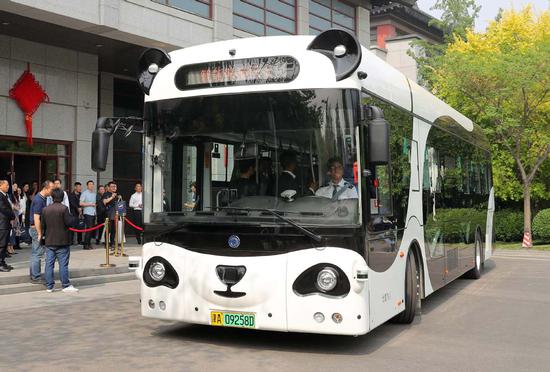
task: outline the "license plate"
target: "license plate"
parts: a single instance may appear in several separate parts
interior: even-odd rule
[[[229,312],[217,311],[211,311],[211,325],[216,326],[234,327],[241,328],[255,328],[255,314],[253,313]]]

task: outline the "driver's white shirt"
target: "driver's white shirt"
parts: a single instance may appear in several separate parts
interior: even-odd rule
[[[358,195],[356,189],[353,185],[348,183],[342,179],[337,186],[337,192],[340,192],[341,188],[343,187],[347,188],[339,195],[338,200],[351,199],[357,199]],[[333,194],[334,186],[335,184],[331,181],[329,185],[319,188],[315,194],[317,196],[325,197],[331,199]]]

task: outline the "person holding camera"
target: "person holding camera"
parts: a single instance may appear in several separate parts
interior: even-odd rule
[[[105,212],[109,219],[110,248],[114,251],[115,243],[115,232],[117,227],[116,218],[116,214],[117,206],[118,202],[122,201],[122,196],[117,193],[117,184],[113,181],[108,182],[108,190],[103,195],[103,203],[105,206]]]

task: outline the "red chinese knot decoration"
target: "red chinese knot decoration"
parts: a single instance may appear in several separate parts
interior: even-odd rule
[[[27,134],[27,142],[32,146],[32,116],[37,110],[41,103],[49,101],[49,97],[30,71],[29,66],[27,68],[18,80],[10,90],[10,97],[16,101],[25,115],[25,123]]]

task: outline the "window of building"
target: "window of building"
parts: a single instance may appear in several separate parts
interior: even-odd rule
[[[187,12],[206,18],[211,18],[211,0],[152,0],[153,1],[165,5],[186,11]]]
[[[330,28],[341,28],[355,33],[356,27],[356,18],[355,7],[340,0],[309,0],[309,27],[310,33],[315,35]]]
[[[288,35],[297,33],[296,26],[296,0],[233,0],[233,24],[234,28],[259,36]]]

